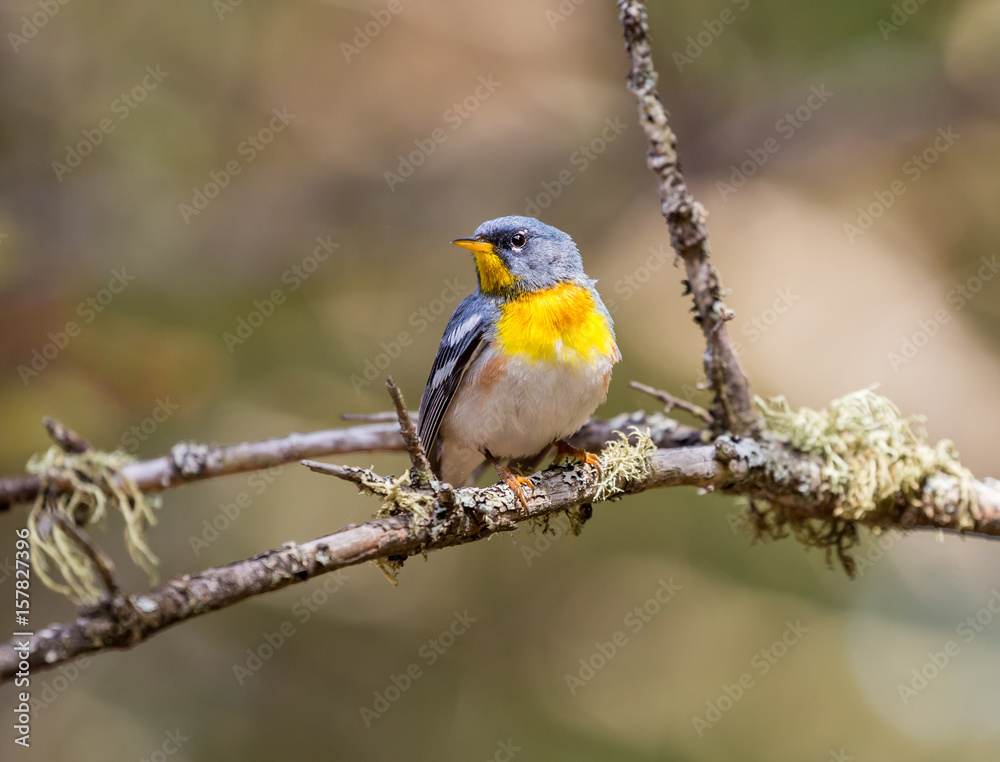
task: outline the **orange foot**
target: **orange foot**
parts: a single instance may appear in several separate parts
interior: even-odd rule
[[[516,475],[507,468],[501,465],[497,459],[488,450],[483,453],[493,466],[501,480],[505,483],[520,503],[527,513],[529,510],[524,490],[526,486],[532,495],[534,493],[534,486],[530,478],[522,476]]]
[[[568,457],[573,457],[595,468],[599,479],[602,474],[602,468],[598,456],[580,449],[573,447],[564,440],[558,440],[552,443],[557,448],[557,453],[554,462],[558,464]]]
[[[514,474],[504,467],[497,469],[498,474],[519,501],[526,512],[528,511],[527,499],[524,492],[526,486],[532,495],[534,492],[534,485],[529,477],[519,476]]]

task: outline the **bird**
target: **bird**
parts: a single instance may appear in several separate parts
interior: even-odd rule
[[[585,274],[579,249],[569,235],[532,217],[504,216],[481,223],[472,236],[451,242],[473,253],[478,280],[477,289],[460,303],[448,321],[426,383],[418,413],[418,435],[436,478],[460,488],[488,461],[527,512],[526,489],[533,491],[530,479],[514,473],[508,466],[518,461],[538,463],[555,445],[557,462],[572,456],[600,470],[598,457],[566,443],[607,397],[613,366],[621,360],[611,316],[591,280]]]

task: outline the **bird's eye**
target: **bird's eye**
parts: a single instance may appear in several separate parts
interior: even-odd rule
[[[523,232],[519,232],[514,234],[511,238],[511,244],[513,248],[518,249],[522,248],[527,242],[526,236]]]

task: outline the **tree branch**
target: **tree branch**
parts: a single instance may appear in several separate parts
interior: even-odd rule
[[[687,278],[686,285],[695,302],[696,321],[701,325],[708,347],[704,362],[706,374],[715,395],[713,432],[727,431],[742,435],[754,435],[760,431],[761,424],[752,407],[748,381],[724,325],[734,315],[721,300],[722,291],[717,273],[710,263],[704,208],[690,196],[683,177],[677,152],[677,139],[669,125],[667,113],[656,90],[657,74],[653,66],[646,5],[643,0],[619,0],[618,4],[630,69],[627,79],[628,88],[637,97],[640,122],[650,144],[647,165],[660,179],[661,211],[667,223],[674,249],[684,262]]]
[[[700,419],[710,426],[714,423],[714,418],[710,412],[693,403],[673,395],[663,390],[659,390],[637,381],[630,381],[630,387],[655,398],[664,404],[664,412],[669,413],[676,408],[683,410]]]
[[[394,422],[325,430],[302,434],[294,433],[282,438],[224,446],[189,443],[181,443],[173,447],[169,455],[125,465],[120,471],[143,492],[155,493],[196,481],[263,469],[311,458],[339,454],[369,452],[399,452],[405,449],[398,424]],[[572,439],[573,444],[583,449],[596,450],[615,437],[614,432],[633,426],[651,429],[656,446],[668,448],[694,444],[702,442],[702,431],[658,414],[647,415],[639,411],[603,421],[591,419]],[[0,477],[0,512],[14,504],[34,502],[38,494],[41,479],[35,476]],[[56,478],[53,488],[70,489],[70,484],[60,484]]]
[[[447,502],[435,497],[434,492],[399,486],[394,480],[359,468],[357,481],[365,491],[379,493],[380,488],[427,501],[424,517],[404,511],[301,544],[289,543],[254,557],[225,566],[175,578],[143,595],[112,595],[97,605],[83,607],[74,623],[52,625],[27,639],[26,651],[16,651],[17,639],[0,646],[0,682],[12,679],[25,655],[32,671],[51,668],[86,653],[131,647],[171,626],[263,593],[275,591],[332,571],[376,559],[399,561],[416,554],[480,540],[528,521],[584,504],[657,488],[687,485],[765,499],[800,520],[835,521],[838,502],[822,477],[822,463],[769,440],[739,439],[724,435],[710,445],[655,450],[649,459],[645,476],[619,479],[610,494],[600,496],[600,486],[583,467],[552,467],[533,479],[534,489],[525,512],[505,485],[454,490]],[[957,529],[964,527],[958,481],[942,475],[914,505],[901,500],[893,512],[868,515],[859,522],[874,527]],[[975,519],[970,531],[1000,537],[1000,482],[989,480],[972,483]]]

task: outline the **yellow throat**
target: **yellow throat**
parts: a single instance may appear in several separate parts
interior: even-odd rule
[[[490,251],[474,250],[476,264],[480,277],[481,290],[487,294],[497,294],[509,291],[514,284],[515,280],[514,276],[496,253]]]
[[[603,356],[618,355],[618,351],[606,318],[596,307],[593,296],[585,287],[565,282],[543,290],[526,293],[514,300],[501,304],[501,317],[498,324],[498,340],[501,347],[508,354],[522,356],[535,361],[586,363]]]

